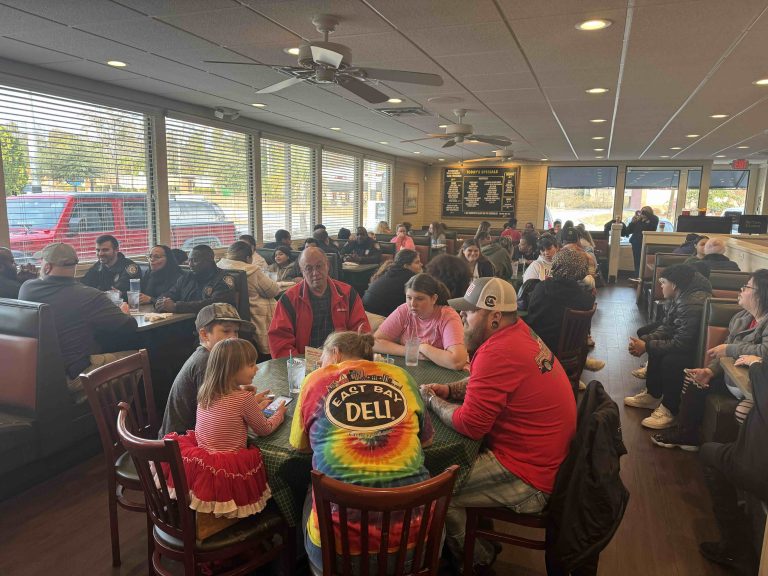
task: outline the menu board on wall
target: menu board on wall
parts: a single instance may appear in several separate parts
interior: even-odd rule
[[[518,175],[518,168],[488,167],[477,168],[444,168],[443,176],[442,216],[447,218],[454,217],[469,217],[508,218],[515,215],[516,203],[516,186]]]

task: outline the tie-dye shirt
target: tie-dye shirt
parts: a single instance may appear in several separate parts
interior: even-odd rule
[[[313,468],[341,481],[367,487],[388,487],[409,485],[429,478],[425,468],[422,444],[431,441],[433,433],[432,425],[415,382],[407,371],[390,364],[356,360],[328,366],[315,371],[305,380],[293,418],[290,441],[295,448],[313,450]],[[360,555],[359,518],[349,515],[347,524],[350,528],[350,553]],[[311,542],[320,547],[320,537],[314,504],[307,528]],[[402,518],[398,524],[393,516],[389,542],[389,550],[396,550],[400,542]],[[369,552],[379,550],[379,530],[371,517],[369,528]],[[418,521],[415,517],[409,535],[409,547],[414,546],[418,531]],[[335,505],[332,509],[336,527],[336,542],[340,552],[337,512]]]

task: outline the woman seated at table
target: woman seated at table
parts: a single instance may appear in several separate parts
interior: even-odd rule
[[[473,278],[469,269],[461,258],[457,256],[448,254],[442,254],[431,258],[424,271],[447,286],[451,298],[456,298],[463,297]]]
[[[375,228],[375,233],[378,234],[391,234],[392,232],[387,221],[379,221]]]
[[[276,306],[275,298],[280,292],[279,286],[257,265],[252,262],[252,250],[250,244],[244,241],[237,241],[229,247],[224,257],[216,265],[222,270],[238,270],[246,273],[251,321],[255,330],[254,338],[258,352],[262,355],[270,354],[267,334]]]
[[[468,239],[463,242],[459,255],[462,260],[467,263],[473,278],[484,277],[490,277],[495,275],[495,271],[493,265],[481,252],[477,242],[473,239]]]
[[[303,383],[292,421],[290,444],[299,450],[312,452],[312,467],[330,477],[344,482],[366,487],[401,487],[425,480],[430,476],[424,465],[423,448],[431,443],[433,434],[432,425],[416,383],[406,371],[396,365],[373,362],[373,336],[354,332],[335,332],[328,336],[323,346],[322,368],[311,373]],[[305,548],[316,573],[321,573],[322,553],[318,521],[311,489],[305,500],[303,517]],[[346,519],[350,532],[350,551],[352,555],[352,574],[360,574],[360,511],[350,510]],[[372,516],[369,526],[368,541],[371,574],[377,573],[377,553],[380,549],[381,528]],[[400,548],[403,518],[402,513],[391,517],[388,547],[390,553]],[[373,409],[378,413],[394,410],[397,417],[382,423],[382,419],[360,419],[362,409]],[[408,550],[415,548],[422,517],[414,514],[409,527]],[[412,554],[407,553],[405,568],[408,572]],[[332,512],[333,522],[338,523],[338,512]],[[394,573],[395,567],[392,562],[386,573]],[[371,386],[371,380],[379,382],[378,386]],[[396,554],[388,558],[393,562]]]
[[[406,302],[398,307],[381,325],[375,333],[375,352],[401,356],[405,355],[405,342],[415,337],[421,342],[419,348],[420,355],[443,367],[456,370],[463,369],[468,361],[468,355],[463,336],[463,324],[458,313],[447,304],[450,295],[446,286],[431,276],[421,273],[411,278],[405,285]]]
[[[725,373],[720,363],[721,358],[738,359],[741,355],[768,356],[768,270],[761,269],[752,273],[745,286],[741,288],[738,297],[738,302],[742,309],[731,318],[729,325],[729,333],[725,342],[708,350],[707,355],[710,362],[707,367],[691,369],[682,390],[677,422],[677,426],[663,432],[652,434],[651,439],[656,445],[669,448],[679,447],[688,451],[697,451],[700,443],[699,428],[703,418],[705,396],[712,390],[730,395],[740,400],[744,399],[745,395],[735,382]],[[745,402],[741,409],[749,405]]]
[[[411,251],[415,250],[415,244],[412,238],[408,236],[406,228],[402,224],[398,224],[396,228],[396,236],[391,239],[390,242],[395,244],[395,252],[406,249]]]
[[[274,262],[268,268],[269,272],[276,274],[276,280],[282,282],[287,282],[303,278],[290,249],[286,247],[279,247],[274,250],[273,257]]]
[[[366,311],[383,316],[389,316],[397,307],[405,302],[405,286],[408,280],[416,274],[423,272],[419,254],[413,250],[405,249],[396,253],[394,260],[386,262],[378,269],[371,279],[371,283],[363,297],[363,305]]]
[[[182,272],[170,248],[165,245],[156,245],[151,250],[148,257],[149,263],[149,269],[143,275],[141,279],[141,287],[140,304],[154,303],[157,298],[171,289]]]
[[[430,225],[427,234],[428,237],[430,237],[430,242],[432,246],[440,246],[445,244],[445,234],[444,225],[437,221],[433,221]]]
[[[558,251],[555,239],[551,235],[545,234],[539,239],[538,244],[539,257],[528,266],[525,271],[523,277],[523,282],[534,279],[542,281],[551,276],[552,262],[554,257]]]

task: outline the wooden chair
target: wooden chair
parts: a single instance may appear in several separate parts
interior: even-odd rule
[[[564,316],[557,349],[555,355],[563,367],[570,381],[575,395],[578,395],[579,382],[586,360],[588,352],[587,339],[590,332],[592,318],[596,309],[596,303],[591,310],[585,311],[566,309]]]
[[[127,420],[132,416],[127,403],[121,403],[116,428],[121,442],[133,460],[146,498],[152,530],[146,537],[154,543],[152,570],[162,576],[171,576],[178,573],[164,567],[161,561],[165,557],[182,562],[185,576],[195,576],[200,563],[227,560],[242,555],[243,563],[220,574],[228,576],[244,575],[280,556],[283,563],[283,574],[291,574],[293,559],[292,549],[294,541],[291,530],[277,513],[266,511],[243,520],[201,542],[196,541],[196,514],[189,506],[187,483],[178,443],[174,440],[146,440],[135,435],[128,429]],[[155,470],[161,471],[163,463],[169,467],[175,488],[173,497],[162,472],[156,475]],[[281,537],[276,543],[275,536]]]
[[[368,576],[370,559],[369,550],[369,527],[377,527],[381,536],[377,562],[379,575],[387,574],[390,558],[395,557],[395,576],[414,575],[436,575],[438,569],[441,539],[446,512],[455,481],[458,465],[453,465],[440,475],[420,483],[398,488],[365,488],[344,483],[328,477],[317,471],[312,470],[312,482],[321,538],[323,559],[322,574],[326,576],[351,575],[351,566],[348,517],[350,509],[360,512],[361,551],[360,562],[360,576]],[[395,553],[390,553],[388,547],[392,516],[403,514],[402,534]],[[405,571],[407,544],[412,530],[418,530],[410,571]],[[336,551],[336,528],[341,538],[341,569],[339,569]],[[338,525],[333,525],[331,505],[338,511]],[[429,522],[423,522],[424,512],[428,511]],[[381,521],[370,516],[381,514]]]
[[[80,377],[98,427],[107,467],[108,500],[113,566],[121,565],[117,510],[119,506],[126,510],[145,513],[146,507],[143,498],[132,500],[125,496],[125,490],[142,493],[142,488],[133,463],[119,440],[115,423],[118,411],[118,403],[124,402],[132,406],[138,434],[155,437],[159,428],[154,400],[148,352],[143,348],[137,353],[102,366]]]

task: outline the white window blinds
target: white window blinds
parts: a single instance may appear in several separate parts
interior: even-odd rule
[[[353,156],[324,150],[322,160],[322,222],[327,228],[329,234],[334,235],[342,227],[353,230],[356,225],[355,216],[358,212],[358,189],[359,179],[358,160]]]
[[[190,251],[196,244],[206,244],[214,248],[228,246],[241,234],[248,233],[252,228],[249,223],[249,153],[248,136],[241,133],[168,118],[166,124],[170,224],[172,236],[172,247]]]
[[[389,223],[389,211],[391,192],[391,164],[367,159],[363,163],[363,188],[362,223],[369,231],[374,230],[379,221],[387,221],[392,227],[395,223]]]
[[[261,177],[263,238],[265,242],[273,241],[275,232],[280,229],[288,230],[293,237],[299,238],[311,236],[316,192],[315,179],[316,165],[314,151],[309,147],[261,138]]]
[[[147,204],[146,147],[143,114],[25,90],[0,86],[0,133],[11,246],[17,261],[22,263],[33,261],[33,254],[51,242],[67,242],[74,246],[82,260],[95,260],[95,239],[102,234],[112,234],[119,242],[121,251],[129,255],[147,254],[150,236]]]

